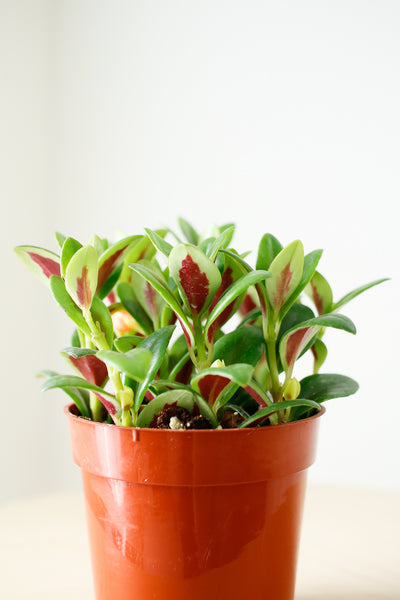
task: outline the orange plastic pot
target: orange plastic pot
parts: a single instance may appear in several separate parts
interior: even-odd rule
[[[98,600],[293,600],[298,546],[307,468],[314,462],[319,415],[291,424],[239,430],[214,430],[180,431],[126,428],[92,422],[78,417],[72,406],[65,409],[69,419],[74,460],[81,467],[84,490],[96,596]]]

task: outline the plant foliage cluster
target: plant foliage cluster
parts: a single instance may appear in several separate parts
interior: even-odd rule
[[[85,246],[74,238],[55,234],[60,248],[59,254],[33,246],[19,246],[14,251],[33,273],[49,287],[54,298],[75,325],[71,345],[61,352],[76,374],[62,375],[47,370],[41,373],[47,377],[42,389],[61,388],[70,396],[84,418],[124,426],[151,427],[165,408],[178,407],[198,416],[212,428],[274,425],[294,421],[314,414],[326,399],[351,395],[359,388],[354,380],[344,375],[319,373],[328,353],[323,338],[326,328],[336,328],[353,334],[357,331],[351,320],[338,312],[347,302],[384,279],[372,282],[354,290],[335,303],[330,285],[317,269],[322,251],[316,250],[305,255],[302,243],[297,240],[284,247],[273,235],[267,233],[261,239],[254,268],[231,246],[234,225],[215,226],[212,234],[203,238],[185,219],[179,219],[180,237],[167,230],[146,230],[145,234],[126,237],[113,244],[94,235]],[[307,352],[313,355],[314,372],[300,381],[294,377],[295,362]],[[182,422],[171,418],[171,428],[183,428]]]

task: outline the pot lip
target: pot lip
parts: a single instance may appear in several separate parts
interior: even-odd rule
[[[326,410],[325,406],[321,405],[321,410],[317,413],[308,418],[297,421],[265,427],[253,427],[224,429],[182,430],[162,429],[143,427],[134,427],[136,426],[126,427],[118,426],[114,424],[104,423],[93,421],[87,418],[83,418],[75,413],[73,409],[77,407],[73,402],[64,406],[63,412],[70,418],[82,424],[103,428],[135,432],[157,432],[156,435],[177,434],[175,435],[190,434],[199,436],[202,435],[208,435],[212,432],[213,435],[230,435],[239,434],[236,432],[248,433],[274,431],[296,427],[300,424],[305,424],[315,420],[325,414]]]

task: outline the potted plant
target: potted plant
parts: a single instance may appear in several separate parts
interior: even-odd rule
[[[173,233],[174,245],[166,240],[172,233],[164,229],[127,237],[113,244],[94,235],[85,246],[73,238],[56,233],[60,254],[32,246],[19,246],[14,251],[38,278],[48,285],[55,299],[75,325],[71,344],[61,352],[77,375],[61,375],[45,370],[43,389],[62,388],[73,402],[64,409],[69,419],[74,459],[82,470],[97,600],[165,599],[293,599],[299,533],[307,470],[314,460],[317,430],[324,400],[352,395],[359,386],[349,376],[319,373],[328,352],[323,338],[327,327],[356,333],[353,321],[338,312],[347,302],[384,279],[361,286],[334,303],[331,287],[317,269],[322,250],[305,254],[300,240],[283,247],[273,235],[265,234],[259,243],[255,269],[231,245],[234,225],[215,228],[204,238],[184,219],[178,219],[184,241]],[[306,354],[313,355],[313,373],[298,381],[293,373],[298,359]]]

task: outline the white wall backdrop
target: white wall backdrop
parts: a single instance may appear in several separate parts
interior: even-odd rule
[[[287,1],[101,0],[0,0],[2,97],[1,101],[2,241],[2,318],[3,432],[1,438],[1,500],[78,485],[79,475],[71,460],[62,392],[40,393],[34,374],[42,368],[63,369],[57,350],[68,344],[70,327],[42,284],[31,278],[10,251],[15,244],[29,243],[56,248],[53,233],[55,229],[86,241],[93,232],[112,237],[116,231],[139,234],[144,226],[174,225],[179,214],[202,228],[212,222],[234,221],[239,226],[235,241],[241,250],[253,249],[263,233],[270,231],[285,243],[301,237],[307,250],[325,248],[320,269],[332,283],[336,299],[354,287],[384,275],[392,280],[356,299],[345,311],[359,326],[356,338],[334,331],[327,336],[331,350],[325,371],[349,374],[360,382],[360,391],[352,399],[331,401],[322,425],[318,460],[310,475],[316,481],[400,490],[399,305],[399,239],[400,148],[400,4],[395,0]]]

